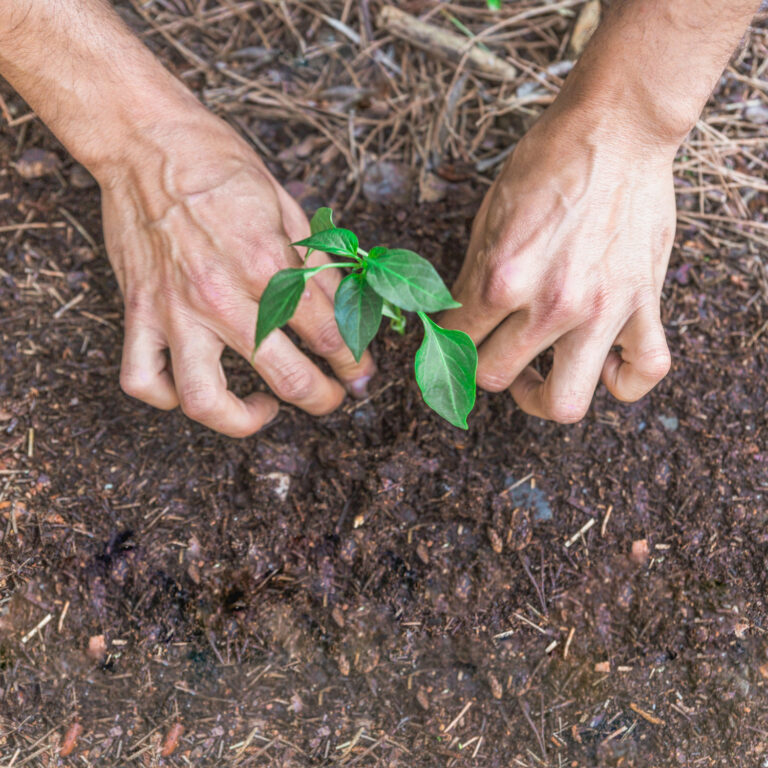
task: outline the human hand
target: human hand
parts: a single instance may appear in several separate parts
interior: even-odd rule
[[[227,345],[248,360],[253,351],[258,299],[272,274],[282,268],[301,265],[300,255],[289,244],[309,235],[309,225],[300,207],[279,185],[253,151],[228,126],[198,106],[179,125],[147,130],[118,165],[99,170],[106,246],[125,301],[125,336],[120,379],[125,392],[158,408],[171,409],[179,405],[189,417],[230,436],[242,437],[257,431],[277,414],[278,402],[272,395],[256,393],[241,399],[228,390],[220,356]],[[312,352],[327,359],[339,381],[328,376],[281,331],[275,331],[258,347],[253,366],[277,397],[318,416],[334,410],[344,398],[342,383],[354,394],[362,395],[375,368],[369,352],[357,364],[338,333],[332,303],[338,278],[328,270],[311,279],[291,325]],[[316,251],[309,259],[310,266],[327,260]]]
[[[479,346],[478,385],[493,392],[509,388],[517,404],[529,414],[565,423],[578,421],[585,415],[600,379],[617,399],[630,402],[641,398],[667,374],[671,362],[660,318],[660,295],[675,230],[675,207],[672,174],[674,149],[622,138],[622,127],[610,119],[591,122],[587,112],[556,110],[546,114],[520,142],[486,196],[475,221],[466,260],[452,293],[464,305],[443,315],[444,325],[466,331]],[[554,347],[554,362],[545,379],[529,363],[548,347]]]

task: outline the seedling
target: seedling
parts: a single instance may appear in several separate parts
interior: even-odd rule
[[[402,312],[416,312],[424,328],[423,341],[415,356],[415,377],[425,402],[441,416],[455,426],[467,429],[467,417],[474,405],[476,396],[477,351],[471,338],[461,331],[442,328],[426,315],[459,306],[432,265],[413,251],[376,246],[367,251],[360,248],[357,236],[350,230],[334,227],[331,208],[320,208],[310,222],[311,236],[292,245],[307,247],[305,260],[314,249],[346,259],[308,268],[290,268],[279,271],[270,280],[260,300],[255,338],[254,353],[264,339],[274,330],[286,324],[293,316],[309,279],[323,270],[334,268],[351,270],[342,280],[335,294],[334,311],[340,334],[358,362],[378,330],[383,316],[390,318],[390,327],[400,334],[404,333],[406,319]]]

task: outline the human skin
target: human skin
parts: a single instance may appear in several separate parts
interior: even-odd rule
[[[125,302],[125,336],[120,379],[124,391],[159,408],[170,409],[180,404],[186,415],[216,430],[238,438],[256,432],[277,414],[279,398],[316,415],[332,412],[343,400],[345,389],[362,396],[376,367],[367,352],[358,364],[340,336],[333,313],[333,299],[338,279],[329,269],[310,281],[291,324],[310,350],[330,363],[336,378],[328,376],[280,330],[265,340],[254,357],[254,367],[275,396],[257,392],[241,399],[228,390],[220,358],[226,345],[250,360],[253,349],[257,301],[274,271],[301,264],[300,254],[288,244],[309,236],[309,225],[299,205],[280,186],[257,155],[234,130],[203,107],[183,85],[170,75],[102,0],[4,0],[0,7],[0,70],[75,157],[91,171],[101,187],[105,243]],[[327,260],[323,254],[312,253],[311,266]]]
[[[668,373],[671,360],[660,318],[660,296],[674,235],[676,219],[672,164],[677,149],[696,121],[730,55],[759,5],[753,0],[616,0],[553,104],[517,146],[484,199],[474,224],[468,253],[453,293],[463,307],[444,314],[442,324],[469,332],[479,349],[478,385],[490,391],[510,390],[517,404],[529,414],[565,423],[583,419],[600,380],[619,401],[638,401]],[[553,365],[545,379],[530,364],[537,355],[553,346]]]
[[[329,360],[336,378],[328,376],[280,330],[273,333],[258,349],[253,365],[274,394],[255,393],[241,399],[228,390],[220,358],[225,346],[250,359],[258,298],[275,270],[300,264],[300,254],[288,245],[309,233],[306,217],[254,152],[229,126],[206,110],[125,27],[104,0],[4,0],[0,7],[0,70],[75,157],[90,170],[101,186],[106,247],[125,301],[125,335],[120,382],[127,393],[161,409],[180,406],[189,417],[236,438],[254,433],[276,416],[279,398],[318,415],[334,410],[348,391],[360,395],[376,368],[368,353],[356,364],[334,324],[332,301],[338,278],[331,269],[311,279],[291,325],[312,352]],[[600,378],[619,400],[637,400],[665,375],[671,363],[659,317],[660,291],[676,224],[671,168],[675,150],[694,122],[757,5],[756,0],[617,0],[552,106],[519,144],[486,197],[475,222],[467,258],[454,291],[464,307],[444,314],[443,324],[468,331],[479,346],[478,384],[494,392],[509,388],[518,404],[531,414],[566,422],[582,418]],[[555,348],[553,369],[545,380],[528,364],[549,345]]]

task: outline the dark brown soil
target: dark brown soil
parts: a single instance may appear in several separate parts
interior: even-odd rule
[[[387,331],[373,345],[381,371],[370,398],[319,420],[287,407],[262,435],[240,442],[215,435],[177,413],[163,414],[123,396],[118,387],[122,314],[116,284],[101,253],[98,189],[74,189],[71,162],[37,125],[1,136],[0,225],[28,220],[50,226],[0,234],[0,758],[7,765],[463,766],[752,766],[768,766],[768,338],[765,300],[752,244],[736,237],[717,247],[695,228],[680,228],[662,305],[674,362],[671,374],[648,398],[625,406],[600,391],[586,420],[564,427],[526,417],[507,396],[480,394],[467,434],[450,427],[423,407],[409,367],[418,339],[413,323],[404,341]],[[397,242],[431,257],[445,275],[456,275],[482,186],[467,181],[447,203],[377,207],[359,200],[344,218],[369,243],[396,232]],[[10,165],[28,145],[53,149],[63,162],[59,174],[25,182]],[[59,757],[59,744],[74,721],[83,727],[69,759]],[[229,358],[236,390],[253,386],[247,366]],[[757,195],[749,209],[765,221],[766,197]]]

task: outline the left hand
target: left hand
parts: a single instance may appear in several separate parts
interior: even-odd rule
[[[462,307],[445,313],[442,324],[466,331],[479,347],[478,386],[494,392],[509,388],[517,404],[529,414],[565,423],[583,419],[600,380],[618,400],[637,401],[667,374],[671,362],[660,318],[660,295],[675,230],[675,204],[672,177],[673,148],[637,140],[618,117],[602,115],[590,124],[590,115],[575,109],[547,113],[521,141],[483,201],[473,227],[468,254],[453,292]],[[530,363],[547,348],[554,347],[553,368],[544,379]]]

